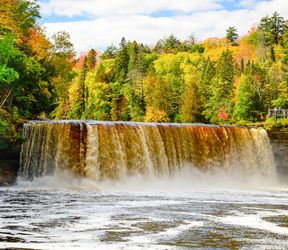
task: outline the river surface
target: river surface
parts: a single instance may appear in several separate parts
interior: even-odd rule
[[[229,179],[211,179],[199,180],[192,184],[184,178],[179,178],[154,181],[136,179],[116,184],[105,184],[96,187],[87,181],[78,179],[72,180],[58,178],[54,179],[44,178],[30,182],[21,182],[16,186],[8,188],[0,188],[0,249],[62,249],[66,250],[81,249],[123,249],[127,250],[150,249],[168,250],[175,249],[288,249],[288,188],[281,186],[260,184],[243,186],[229,184]]]

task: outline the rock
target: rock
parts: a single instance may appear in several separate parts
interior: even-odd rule
[[[12,185],[16,182],[17,174],[19,167],[20,149],[19,145],[15,145],[6,149],[0,149],[0,186],[7,186]]]
[[[270,142],[274,156],[277,166],[277,170],[279,175],[282,180],[282,181],[287,182],[288,178],[288,132],[279,129],[279,130],[274,129],[273,131],[268,131],[268,135],[270,140]]]

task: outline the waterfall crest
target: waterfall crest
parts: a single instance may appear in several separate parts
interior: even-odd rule
[[[32,121],[24,124],[24,143],[22,148],[19,175],[24,179],[28,179],[55,174],[59,170],[68,170],[77,175],[94,179],[98,181],[109,179],[119,179],[123,176],[132,176],[137,174],[159,176],[168,176],[184,168],[196,168],[202,171],[212,171],[219,169],[230,172],[236,169],[248,175],[257,173],[268,176],[275,175],[276,171],[268,137],[265,130],[261,128],[254,128],[192,124],[161,124],[118,122],[70,121],[46,122]]]

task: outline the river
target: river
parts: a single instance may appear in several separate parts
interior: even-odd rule
[[[156,181],[150,180],[148,185],[136,178],[128,183],[104,183],[98,187],[86,180],[76,179],[46,178],[36,180],[32,182],[20,182],[18,186],[0,189],[0,249],[41,249],[46,250],[59,249],[128,249],[134,250],[141,249],[244,249],[288,249],[288,189],[282,186],[263,188],[264,184],[248,188],[230,183],[226,183],[220,179],[214,179],[210,176],[199,175],[192,183],[182,177],[164,179]]]

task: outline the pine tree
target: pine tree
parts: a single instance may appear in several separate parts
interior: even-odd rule
[[[71,109],[68,114],[68,118],[71,119],[81,119],[86,118],[86,114],[85,114],[87,103],[88,96],[86,84],[87,68],[87,60],[86,56],[85,56],[76,86],[77,86],[75,94],[75,96],[72,101]]]
[[[212,83],[210,86],[210,96],[205,104],[205,109],[203,113],[207,119],[214,123],[222,119],[221,116],[227,119],[231,113],[232,105],[234,82],[236,74],[235,62],[233,58],[232,52],[229,50],[225,50],[221,55],[216,65],[216,74],[214,78],[213,76]]]
[[[281,37],[285,31],[286,26],[284,18],[279,15],[280,14],[276,12],[275,11],[271,17],[267,16],[261,19],[261,21],[259,25],[260,37],[262,37],[262,41],[265,45],[278,44],[281,39]]]
[[[92,49],[88,52],[87,57],[87,69],[90,71],[94,69],[96,65],[96,58],[97,54],[95,50],[93,49]]]
[[[87,63],[87,57],[85,56],[84,60],[80,74],[79,83],[79,95],[81,104],[80,107],[81,107],[80,110],[81,114],[80,117],[82,117],[84,113],[85,113],[88,96],[86,85],[85,80],[86,82],[87,70],[88,70]]]
[[[118,51],[116,47],[116,45],[115,47],[112,43],[112,45],[108,46],[106,50],[104,52],[100,57],[102,60],[108,59],[112,59],[116,57],[118,53]]]
[[[226,38],[231,42],[233,46],[236,46],[237,44],[237,40],[239,36],[237,32],[237,29],[233,26],[234,27],[229,27],[226,31]]]
[[[115,60],[114,68],[115,76],[115,80],[121,82],[119,83],[124,83],[126,80],[128,71],[129,57],[127,45],[127,43],[124,37],[121,39],[119,51],[117,56]]]
[[[169,53],[173,52],[179,47],[181,43],[180,43],[179,39],[178,39],[172,34],[166,39],[165,39],[163,43],[163,47],[164,51]]]

